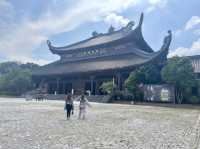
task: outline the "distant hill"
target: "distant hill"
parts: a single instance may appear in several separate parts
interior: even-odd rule
[[[0,63],[0,75],[2,75],[10,72],[14,70],[21,69],[26,69],[31,70],[35,69],[39,67],[39,65],[32,63],[28,63],[24,64],[16,62],[2,62],[4,63]]]
[[[24,64],[16,62],[3,62],[5,63],[0,63],[0,95],[20,95],[34,88],[31,80],[32,70],[38,68],[39,66],[39,65],[32,63],[28,63]]]

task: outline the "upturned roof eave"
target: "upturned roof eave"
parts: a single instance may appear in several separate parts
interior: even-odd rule
[[[116,40],[111,41],[102,43],[100,44],[98,44],[90,46],[84,46],[77,48],[69,48],[68,46],[60,47],[54,47],[48,49],[54,54],[58,54],[69,53],[73,51],[73,52],[76,51],[84,49],[96,48],[98,47],[105,46],[116,43],[119,41],[127,38],[134,34],[136,29],[134,30],[133,30],[128,34],[125,36],[123,36],[123,37]],[[81,41],[82,43],[83,41],[83,43],[92,39],[94,38],[89,38],[89,39]],[[74,43],[77,44],[79,43]],[[68,45],[71,46],[73,45]],[[67,47],[67,51],[66,49]]]
[[[99,70],[98,69],[90,71],[86,71],[74,72],[67,73],[61,72],[63,73],[59,72],[50,74],[48,73],[33,73],[33,76],[57,76],[61,75],[60,76],[64,75],[67,76],[71,76],[79,74],[97,73],[101,72],[118,71],[124,71],[130,69],[132,69],[138,67],[142,65],[145,65],[146,63],[150,63],[154,61],[156,61],[162,57],[162,56],[166,57],[168,53],[168,49],[162,49],[158,51],[153,53],[149,53],[149,57],[148,58],[145,56],[146,57],[144,61],[141,63],[131,65],[122,67],[115,67],[107,69]],[[45,67],[48,66],[47,64]],[[51,65],[50,63],[49,65]]]
[[[144,40],[142,32],[143,17],[143,13],[142,13],[138,24],[134,30],[128,30],[127,33],[124,33],[124,36],[115,40],[110,41],[101,43],[100,44],[96,44],[88,46],[81,46],[77,48],[73,47],[79,44],[81,44],[96,38],[96,39],[100,38],[104,36],[112,36],[114,34],[121,33],[119,32],[124,32],[124,30],[123,28],[119,30],[112,33],[101,34],[96,37],[92,37],[82,41],[66,46],[61,47],[49,46],[49,50],[54,54],[57,54],[70,53],[70,52],[82,49],[86,49],[91,48],[104,46],[116,43],[121,40],[132,37],[133,39],[136,38],[141,39],[141,43],[142,41],[147,48],[148,46],[149,51],[152,52],[153,52],[152,48],[148,45],[146,41]],[[129,40],[131,41],[129,42],[135,42],[133,41]]]

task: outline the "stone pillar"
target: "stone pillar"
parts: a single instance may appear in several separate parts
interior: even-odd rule
[[[195,68],[196,66],[195,70],[198,70],[198,60],[195,61],[196,65]]]
[[[114,74],[112,80],[114,86],[116,84],[116,80]]]

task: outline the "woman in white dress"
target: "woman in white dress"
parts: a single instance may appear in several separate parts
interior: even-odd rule
[[[86,110],[87,106],[91,107],[91,106],[88,101],[86,97],[83,95],[82,94],[80,98],[79,111],[79,119],[83,119],[83,121],[86,117]]]

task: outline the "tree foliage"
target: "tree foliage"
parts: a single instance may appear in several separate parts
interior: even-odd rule
[[[31,70],[36,68],[39,66],[37,65],[32,63],[22,64],[14,62],[7,62],[5,63],[1,63],[0,66],[0,94],[13,95],[19,95],[31,89],[32,88],[31,77]]]
[[[143,96],[141,89],[139,87],[140,84],[157,84],[161,83],[161,77],[160,70],[160,66],[151,64],[148,65],[144,66],[143,66],[130,73],[128,78],[125,81],[125,87],[128,91],[129,93],[133,94],[134,98],[138,100],[140,100],[144,97]]]
[[[188,58],[178,57],[174,57],[170,59],[169,59],[167,64],[162,70],[162,77],[165,82],[169,84],[171,84],[175,86],[175,96],[178,103],[181,103],[183,99],[184,93],[187,89],[189,87],[193,87],[196,85],[195,80],[195,78],[192,65],[189,59]]]
[[[112,92],[116,87],[115,83],[114,85],[112,81],[107,81],[109,82],[105,82],[100,86],[100,90],[101,89],[105,92],[109,94],[113,93]]]
[[[134,93],[137,89],[137,85],[139,82],[138,76],[140,78],[141,78],[143,77],[138,75],[140,74],[136,72],[131,72],[129,76],[125,81],[125,86],[130,93]]]
[[[134,93],[138,90],[138,87],[137,86],[142,83],[143,84],[154,84],[158,83],[157,84],[161,83],[161,79],[160,68],[159,66],[151,64],[150,64],[146,66],[143,66],[130,73],[129,76],[125,82],[125,86],[128,90],[129,92]]]
[[[5,63],[1,63],[0,66],[0,74],[2,75],[8,73],[13,70],[19,69],[20,67],[20,65],[18,63],[14,62],[3,62]]]
[[[32,85],[31,84],[31,74],[30,70],[25,70],[17,69],[19,70],[15,70],[11,71],[8,73],[4,75],[0,78],[0,91],[4,93],[11,94],[19,95],[30,89]]]
[[[149,64],[149,65],[141,67],[138,71],[142,72],[140,74],[144,76],[143,80],[140,80],[140,83],[147,84],[160,84],[162,82],[161,75],[161,67],[158,65]]]

